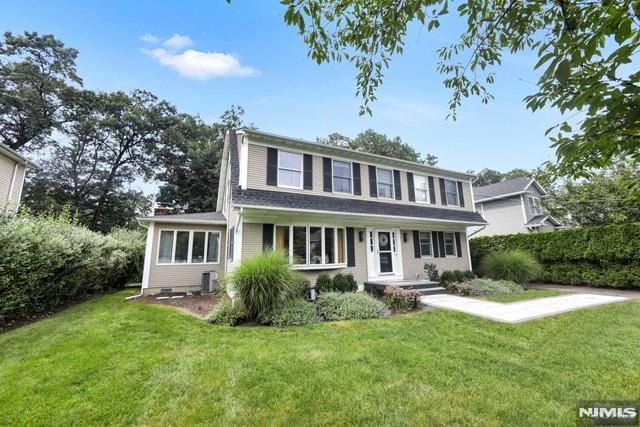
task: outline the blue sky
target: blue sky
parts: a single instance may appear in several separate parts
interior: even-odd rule
[[[456,122],[446,120],[449,91],[442,86],[442,76],[435,72],[437,48],[454,40],[461,30],[453,19],[447,19],[435,34],[415,26],[409,34],[404,55],[395,58],[386,74],[372,118],[358,116],[359,99],[355,97],[354,68],[348,64],[316,64],[307,57],[306,47],[294,28],[285,25],[282,18],[284,8],[276,1],[256,0],[235,0],[229,5],[224,0],[176,1],[56,1],[4,0],[0,19],[1,31],[51,33],[79,51],[78,68],[86,88],[102,90],[146,89],[176,105],[182,111],[199,115],[207,121],[213,121],[231,104],[242,105],[246,111],[246,120],[266,131],[312,140],[335,131],[352,136],[367,128],[401,138],[422,153],[432,153],[438,156],[442,167],[460,170],[491,168],[505,171],[516,167],[531,168],[555,157],[543,132],[561,118],[555,110],[532,113],[526,110],[522,98],[535,90],[536,75],[531,71],[536,60],[531,53],[505,58],[503,66],[497,70],[497,81],[492,90],[495,100],[486,106],[472,99],[465,102]],[[144,35],[155,36],[156,42],[142,41]]]

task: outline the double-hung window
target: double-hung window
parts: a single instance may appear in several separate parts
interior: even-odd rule
[[[303,172],[303,155],[299,153],[288,152],[282,150],[278,150],[278,186],[293,188],[302,188]]]
[[[309,225],[275,225],[274,230],[274,244],[276,250],[284,252],[292,265],[299,268],[341,265],[346,263],[346,232],[344,228]]]
[[[534,197],[530,196],[528,198],[529,209],[531,214],[534,215],[541,215],[542,213],[542,209],[541,205],[540,200],[538,197]]]
[[[456,256],[456,245],[455,240],[454,233],[446,232],[442,234],[444,234],[444,241],[445,255],[448,257],[452,257]]]
[[[459,201],[458,186],[456,181],[444,180],[445,186],[445,192],[447,205],[459,206]]]
[[[429,194],[428,177],[421,175],[415,175],[414,173],[413,177],[414,181],[414,185],[415,199],[418,202],[425,203],[429,203]]]
[[[433,257],[432,241],[432,237],[431,232],[419,232],[420,253],[422,257]]]
[[[333,192],[347,193],[352,194],[352,167],[351,163],[337,160],[333,160],[333,169],[332,173],[333,185]]]
[[[198,231],[176,230],[161,230],[158,248],[157,264],[192,264],[215,263],[219,263],[220,239],[220,231]]]
[[[392,170],[377,168],[377,196],[380,198],[393,198],[393,175]]]

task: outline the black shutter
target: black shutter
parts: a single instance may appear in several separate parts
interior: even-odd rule
[[[439,178],[440,194],[441,200],[441,204],[443,205],[447,205],[446,194],[445,184],[445,180],[443,178]]]
[[[355,260],[355,254],[354,227],[346,227],[347,250],[347,267],[353,267],[356,265]]]
[[[267,150],[267,165],[266,184],[272,186],[276,186],[277,184],[278,154],[278,150],[274,148],[269,147]]]
[[[368,170],[369,170],[369,174],[370,196],[372,197],[377,197],[377,177],[376,170],[375,166],[373,166],[369,165]]]
[[[323,190],[326,192],[332,192],[332,162],[331,158],[323,157]]]
[[[433,257],[435,258],[440,257],[438,242],[438,234],[435,230],[431,232],[432,236],[432,247]]]
[[[355,162],[352,164],[353,168],[353,185],[354,195],[361,195],[361,180],[360,167],[360,163],[355,163]]]
[[[414,254],[415,258],[421,258],[420,239],[419,235],[419,231],[415,230],[413,231],[414,249]]]
[[[458,181],[457,183],[459,198],[459,203],[460,207],[464,207],[465,205],[464,201],[463,188],[462,182]]]
[[[444,232],[438,232],[438,237],[439,251],[440,257],[446,257],[446,254],[444,240]]]
[[[397,200],[401,200],[402,198],[401,192],[401,188],[400,171],[398,170],[393,170],[393,174],[395,191],[395,199]]]
[[[408,191],[408,195],[409,201],[415,201],[415,191],[414,184],[413,175],[410,171],[405,174],[407,175]]]
[[[432,204],[436,204],[436,200],[435,185],[434,179],[432,176],[428,176],[429,193],[430,199],[430,203]]]
[[[272,224],[263,224],[263,250],[269,250],[273,249],[273,237],[274,225]]]
[[[303,188],[306,190],[313,190],[313,156],[309,154],[304,154],[304,164],[303,168],[304,172],[304,183]]]
[[[455,232],[455,242],[457,250],[457,257],[462,257],[462,254],[460,234],[459,232]]]

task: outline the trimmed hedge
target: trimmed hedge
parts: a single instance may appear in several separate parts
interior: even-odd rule
[[[0,325],[19,319],[45,312],[90,294],[102,293],[110,289],[121,288],[129,281],[140,280],[145,248],[145,230],[120,230],[106,236],[73,224],[65,215],[54,217],[33,217],[28,215],[12,218],[0,218]]]
[[[543,271],[538,279],[542,281],[561,284],[584,285],[599,287],[632,288],[640,288],[640,223],[570,229],[548,233],[493,236],[470,239],[470,246],[473,265],[478,266],[484,256],[491,252],[515,249],[521,249],[529,252],[543,265]]]

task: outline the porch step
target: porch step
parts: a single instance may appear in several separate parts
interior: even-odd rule
[[[418,293],[424,296],[431,295],[442,294],[446,294],[447,290],[443,287],[439,286],[435,286],[437,287],[418,289],[416,290]]]

